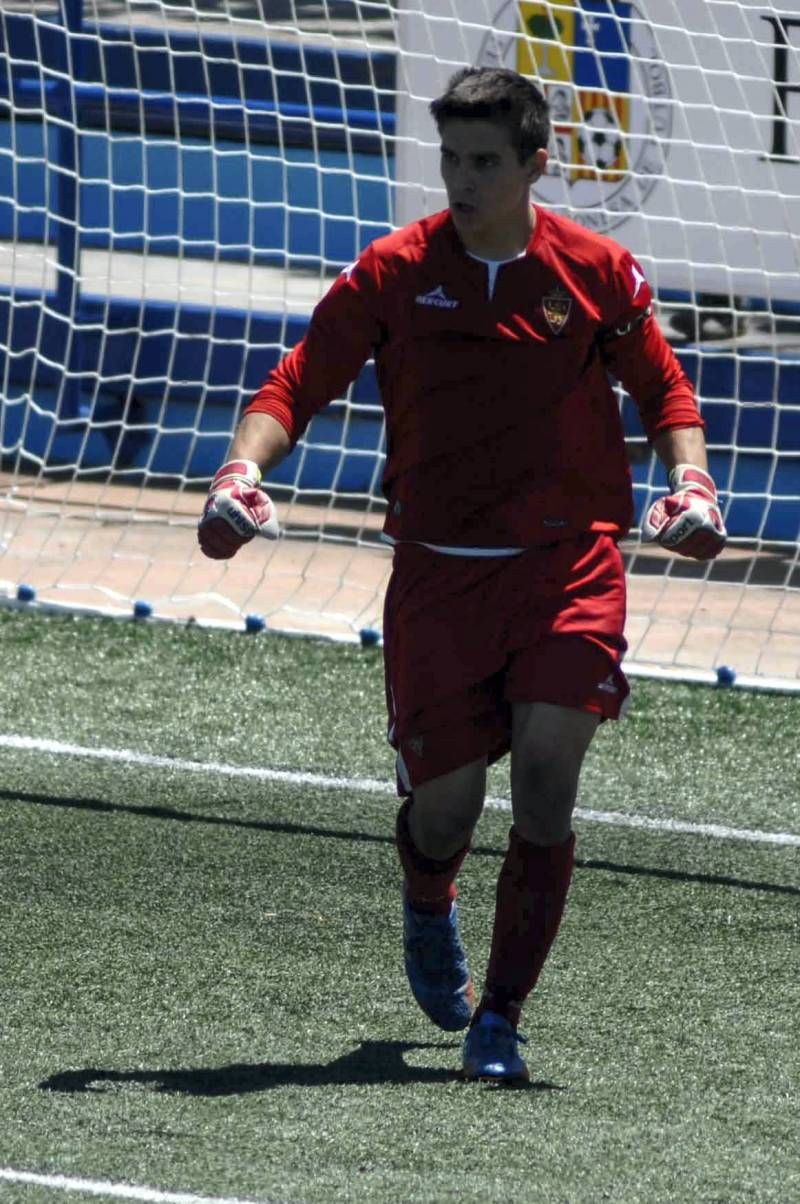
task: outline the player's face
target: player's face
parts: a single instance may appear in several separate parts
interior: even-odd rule
[[[523,251],[530,236],[531,227],[530,186],[542,174],[547,162],[546,151],[540,150],[521,162],[505,128],[492,122],[452,119],[441,126],[441,171],[454,223],[467,249],[488,258],[500,258]]]

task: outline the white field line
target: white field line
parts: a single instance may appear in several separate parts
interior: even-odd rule
[[[231,1197],[211,1197],[189,1193],[164,1191],[153,1188],[106,1181],[52,1174],[42,1174],[0,1167],[0,1181],[32,1185],[50,1189],[120,1199],[151,1202],[155,1204],[258,1204],[254,1201],[247,1201]]]
[[[0,747],[60,756],[89,758],[151,768],[251,779],[300,786],[391,796],[395,794],[394,785],[378,779],[345,777],[259,767],[238,766],[217,762],[202,762],[146,754],[127,749],[93,748],[46,739],[0,734]],[[735,828],[726,825],[695,822],[597,810],[579,807],[574,812],[578,819],[627,828],[785,846],[800,846],[800,834]],[[486,806],[496,810],[510,811],[510,802],[505,799],[489,797]]]

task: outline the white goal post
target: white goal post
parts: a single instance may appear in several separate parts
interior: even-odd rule
[[[800,0],[333,0],[3,0],[0,22],[0,597],[9,606],[57,607],[375,641],[391,554],[381,545],[383,428],[372,367],[313,423],[301,445],[268,482],[281,511],[283,538],[251,545],[229,564],[207,562],[195,546],[196,515],[242,409],[272,364],[301,337],[311,310],[334,277],[371,239],[441,205],[436,140],[426,106],[456,68],[470,62],[512,66],[532,76],[548,94],[554,125],[551,165],[534,198],[629,246],[646,268],[662,326],[697,388],[731,542],[715,565],[696,565],[640,545],[636,530],[623,544],[630,584],[628,665],[632,671],[773,688],[800,686]],[[638,517],[664,486],[664,475],[646,446],[630,399],[620,396]]]

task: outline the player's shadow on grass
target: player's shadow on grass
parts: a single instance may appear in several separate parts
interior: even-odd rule
[[[142,1085],[163,1093],[196,1096],[223,1096],[253,1093],[286,1086],[319,1087],[334,1085],[396,1084],[401,1085],[455,1082],[462,1076],[454,1069],[408,1065],[403,1055],[409,1051],[453,1049],[459,1047],[454,1043],[436,1043],[368,1040],[360,1042],[355,1049],[328,1063],[239,1063],[218,1067],[181,1068],[169,1070],[149,1069],[125,1071],[88,1068],[59,1072],[38,1084],[42,1090],[70,1093],[98,1093],[115,1086]],[[565,1090],[555,1084],[542,1080],[527,1085],[528,1090],[549,1091]]]
[[[97,799],[37,794],[21,791],[0,790],[0,798],[17,802],[110,814],[131,814],[152,820],[202,824],[267,832],[285,835],[309,835],[352,842],[394,845],[394,836],[307,824],[259,819],[243,819],[184,811],[160,805],[129,804]],[[680,882],[690,882],[730,887],[752,891],[800,896],[800,886],[737,878],[726,875],[620,863],[605,860],[576,858],[575,865],[580,869]],[[503,855],[503,849],[475,845],[471,850],[471,856],[498,857]]]

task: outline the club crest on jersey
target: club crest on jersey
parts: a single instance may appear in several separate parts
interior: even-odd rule
[[[561,333],[570,315],[572,304],[572,296],[564,289],[558,286],[553,292],[543,297],[542,302],[543,313],[549,327],[554,334]]]

